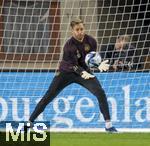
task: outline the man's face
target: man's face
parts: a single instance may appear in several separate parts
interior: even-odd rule
[[[115,48],[118,50],[122,50],[125,44],[125,42],[126,41],[122,40],[117,39],[115,44]]]
[[[85,30],[84,25],[85,24],[81,23],[76,25],[72,28],[72,34],[74,38],[80,41],[82,41],[84,37],[85,33]]]

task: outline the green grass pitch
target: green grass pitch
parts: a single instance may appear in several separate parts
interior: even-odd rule
[[[6,137],[4,132],[1,132],[0,135],[0,146],[23,146],[64,146],[150,146],[150,133],[118,133],[114,134],[104,133],[59,133],[51,132],[53,133],[48,133],[47,141],[50,141],[48,142],[37,142],[31,141],[30,143],[24,142],[15,142],[11,141],[9,142],[5,142],[5,137]]]
[[[150,146],[150,133],[118,133],[114,134],[104,133],[51,133],[51,146]]]

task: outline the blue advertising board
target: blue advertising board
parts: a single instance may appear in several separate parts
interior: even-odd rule
[[[118,128],[134,128],[138,129],[145,128],[150,129],[150,87],[149,80],[150,82],[150,77],[149,73],[132,73],[115,72],[111,73],[95,73],[106,93],[112,120],[113,124]],[[42,97],[48,88],[53,78],[54,73],[24,72],[1,72],[0,77],[0,121],[27,121],[30,115],[38,102]],[[52,128],[62,128],[67,129],[74,128],[78,129],[83,128],[86,130],[86,128],[103,128],[105,123],[102,115],[99,111],[98,103],[96,97],[94,96],[88,91],[79,85],[75,84],[71,84],[71,85],[67,87],[49,104],[41,115],[36,119],[39,121],[50,121]]]

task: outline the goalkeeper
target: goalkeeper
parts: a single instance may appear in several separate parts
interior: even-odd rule
[[[92,37],[86,34],[85,33],[85,28],[83,23],[82,20],[78,19],[74,19],[71,23],[70,25],[72,30],[72,37],[68,39],[68,40],[64,46],[63,51],[63,57],[59,67],[59,70],[53,80],[49,88],[46,93],[37,105],[35,109],[31,115],[29,121],[30,122],[32,123],[44,110],[47,105],[48,104],[67,86],[72,83],[76,83],[79,84],[87,89],[94,95],[98,98],[99,107],[103,115],[105,122],[105,130],[109,132],[117,132],[117,130],[113,127],[111,122],[110,117],[109,109],[107,99],[105,93],[98,80],[90,71],[90,70],[85,63],[85,55],[91,51],[96,51],[97,45],[97,44],[96,40]],[[101,63],[98,68],[101,72],[103,71],[107,71],[109,68],[109,64],[107,64],[107,60],[102,62]]]

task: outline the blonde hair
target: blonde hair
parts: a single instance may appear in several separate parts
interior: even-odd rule
[[[72,28],[76,25],[77,25],[84,22],[80,19],[78,18],[76,18],[72,20],[70,24],[71,28]]]
[[[130,36],[128,35],[122,35],[117,38],[119,41],[130,42]]]

